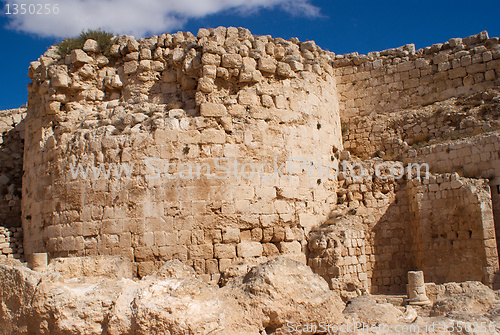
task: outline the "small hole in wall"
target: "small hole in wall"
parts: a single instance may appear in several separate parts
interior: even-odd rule
[[[317,179],[317,184],[320,185],[321,183],[321,179]]]
[[[468,231],[469,235],[469,238],[472,238],[472,234],[473,234],[472,230],[470,230]]]
[[[317,129],[320,130],[322,126],[321,125],[320,123],[317,123]]]
[[[190,149],[188,146],[185,146],[182,151],[183,151],[183,154],[187,155],[189,153]]]
[[[497,185],[497,194],[500,194],[500,185]]]

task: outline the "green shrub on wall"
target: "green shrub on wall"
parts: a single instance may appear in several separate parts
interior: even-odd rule
[[[115,43],[117,38],[112,33],[106,32],[100,29],[96,30],[92,30],[82,31],[78,37],[72,38],[68,38],[64,40],[58,44],[58,53],[63,56],[67,54],[71,51],[77,49],[82,49],[87,39],[92,39],[98,42],[98,52],[108,56],[111,45]]]

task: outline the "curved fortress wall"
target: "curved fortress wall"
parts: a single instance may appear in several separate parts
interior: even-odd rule
[[[52,257],[78,255],[119,254],[129,256],[137,265],[138,275],[146,275],[164,260],[180,259],[211,279],[240,258],[251,258],[258,262],[269,256],[285,253],[304,259],[305,237],[311,227],[325,220],[336,201],[336,183],[320,174],[320,168],[332,162],[335,152],[342,147],[336,86],[331,65],[333,55],[318,48],[314,43],[252,35],[245,28],[200,29],[196,37],[190,33],[165,34],[137,41],[132,37],[121,37],[107,57],[97,53],[93,41],[87,41],[83,50],[75,50],[62,59],[53,48],[30,66],[29,105],[26,122],[25,169],[23,184],[23,222],[26,253],[49,252]]]

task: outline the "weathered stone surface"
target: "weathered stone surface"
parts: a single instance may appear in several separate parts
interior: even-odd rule
[[[243,64],[243,60],[240,54],[224,54],[222,57],[222,65],[223,67],[232,68],[238,68]]]
[[[127,62],[123,65],[124,69],[124,73],[127,74],[131,74],[136,72],[139,66],[139,62],[135,61],[130,61],[128,62]]]
[[[98,42],[92,39],[87,39],[84,44],[83,49],[86,52],[97,52],[98,50]]]
[[[352,317],[354,316],[363,323],[370,326],[381,324],[395,324],[403,315],[402,311],[399,310],[390,303],[377,303],[375,299],[367,295],[352,298],[349,303],[343,312],[343,313]]]
[[[224,116],[227,114],[227,110],[225,106],[222,104],[209,103],[205,103],[200,106],[200,115],[205,116],[210,117],[208,116],[217,117]]]
[[[260,334],[266,329],[285,331],[287,322],[314,322],[319,318],[331,324],[340,324],[344,319],[341,312],[345,305],[328,288],[326,282],[303,265],[284,258],[278,258],[253,269],[243,277],[234,278],[226,287],[220,289],[206,284],[193,277],[194,272],[177,261],[165,264],[159,272],[140,281],[92,277],[69,279],[56,272],[49,271],[41,274],[19,266],[0,265],[0,298],[3,307],[0,311],[0,325],[4,334],[32,334],[36,333],[65,334],[158,334],[162,333],[177,334],[195,333],[206,334],[216,332],[235,334]]]
[[[100,276],[119,279],[122,278],[132,278],[132,270],[130,261],[124,257],[120,256],[98,256],[96,257],[79,257],[61,258],[53,259],[50,261],[46,271],[54,271],[60,273],[65,278],[88,277],[98,277]]]
[[[93,58],[87,55],[84,51],[80,49],[75,49],[77,50],[72,50],[70,54],[70,62],[76,64],[80,64],[89,63],[93,61]]]
[[[367,54],[334,55],[309,42],[250,35],[247,30],[219,28],[200,32],[200,38],[181,32],[136,41],[132,37],[120,36],[111,56],[88,54],[81,50],[63,58],[52,48],[30,67],[28,117],[19,123],[8,113],[0,118],[0,141],[4,163],[0,168],[0,219],[25,224],[26,255],[43,251],[57,257],[97,254],[119,254],[133,260],[133,274],[141,277],[156,272],[163,260],[178,259],[192,265],[206,282],[216,282],[222,272],[243,259],[255,265],[277,255],[288,254],[305,261],[347,300],[362,293],[404,293],[407,271],[414,266],[426,272],[426,277],[437,282],[477,280],[493,285],[498,266],[495,237],[495,177],[498,173],[498,98],[498,38],[484,40],[485,34],[466,39],[468,43],[450,42],[415,51],[412,45]],[[457,171],[466,176],[490,178],[492,187],[487,192],[484,181],[442,174],[426,178],[378,178],[375,165],[381,163],[430,162],[432,171]],[[108,167],[126,162],[134,165],[133,172],[125,181],[110,170],[110,178],[73,178],[69,162]],[[233,176],[260,164],[266,170],[287,169],[289,155],[310,159],[287,179]],[[188,165],[214,171],[214,158],[221,158],[229,172],[227,178],[170,178]],[[368,176],[359,180],[353,173],[331,178],[324,175],[324,164],[340,162],[365,166]],[[148,178],[143,158],[175,163],[156,179]],[[0,242],[1,256],[21,258],[22,241],[6,239]],[[25,169],[9,166],[11,156],[14,161],[25,159]],[[216,257],[215,245],[232,245],[227,250]],[[22,134],[26,134],[24,153],[17,149]],[[471,136],[466,141],[453,141],[457,136]],[[70,62],[78,55],[89,61]]]
[[[243,258],[252,257],[258,257],[262,256],[263,250],[262,244],[258,242],[251,242],[247,241],[245,242],[239,243],[237,246],[237,250],[238,256]]]
[[[464,316],[469,315],[480,315],[490,310],[497,299],[496,293],[480,282],[466,282],[462,283],[449,283],[441,285],[426,285],[426,289],[430,288],[430,297],[433,302],[432,309],[430,313],[431,316],[439,316],[444,315],[453,317],[460,315]]]

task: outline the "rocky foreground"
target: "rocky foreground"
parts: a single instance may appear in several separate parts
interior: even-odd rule
[[[130,278],[130,264],[121,258],[112,257],[76,258],[53,260],[50,265],[39,272],[31,270],[19,262],[0,263],[0,334],[7,334],[266,334],[366,334],[402,333],[407,334],[500,334],[500,307],[497,303],[497,293],[478,282],[452,283],[441,285],[427,285],[428,294],[434,305],[427,307],[402,306],[403,297],[363,295],[344,303],[337,292],[330,290],[327,282],[302,263],[280,257],[254,267],[243,275],[229,279],[224,287],[209,285],[196,278],[194,270],[178,261],[169,261],[157,272],[140,280]]]

